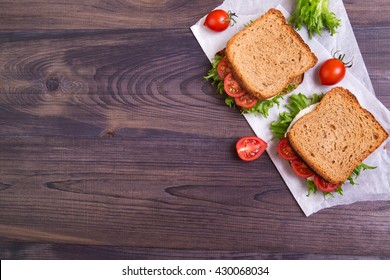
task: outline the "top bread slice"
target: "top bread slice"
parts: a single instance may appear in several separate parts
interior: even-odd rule
[[[231,38],[228,42],[226,48],[226,57],[229,64],[235,77],[243,88],[261,100],[268,99],[283,91],[289,84],[291,80],[301,75],[317,63],[317,58],[300,36],[291,25],[287,23],[285,18],[279,10],[271,9],[269,11],[246,27]]]
[[[326,93],[324,97],[313,111],[305,115],[293,124],[287,136],[291,146],[308,166],[315,172],[326,180],[332,183],[339,184],[345,181],[351,174],[355,167],[359,164],[385,141],[388,136],[388,134],[372,114],[361,106],[355,96],[347,90],[341,87],[336,87]]]

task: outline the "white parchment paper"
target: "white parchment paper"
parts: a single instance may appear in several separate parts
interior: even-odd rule
[[[268,118],[251,114],[244,115],[256,135],[268,142],[267,152],[296,200],[306,216],[310,215],[324,208],[361,201],[390,200],[390,138],[365,160],[366,164],[378,167],[374,170],[363,171],[357,180],[357,185],[351,186],[348,182],[343,185],[344,196],[336,194],[332,197],[325,198],[320,191],[307,197],[307,188],[305,180],[297,177],[293,172],[288,162],[277,156],[276,147],[278,140],[272,140],[272,134],[270,130],[270,123],[278,118],[279,113],[285,110],[284,105],[290,94],[301,92],[309,96],[314,93],[328,92],[332,87],[320,85],[317,76],[318,68],[322,62],[331,57],[331,50],[339,50],[354,57],[354,66],[347,70],[346,76],[337,86],[345,87],[355,94],[361,105],[372,113],[390,135],[390,112],[376,97],[366,68],[346,12],[342,0],[335,0],[330,2],[329,9],[335,13],[337,17],[341,19],[341,25],[337,30],[337,34],[332,36],[325,30],[322,36],[315,35],[310,41],[305,28],[298,32],[318,58],[318,64],[307,72],[305,74],[304,82],[295,90],[284,98],[279,108],[275,107],[270,110],[270,114]],[[235,33],[244,28],[245,24],[263,14],[270,8],[276,8],[283,12],[287,19],[295,7],[295,0],[225,0],[218,8],[232,11],[238,15],[237,23],[223,32],[217,33],[209,30],[203,26],[206,15],[190,28],[206,55],[211,61],[216,52],[224,48],[227,42]]]

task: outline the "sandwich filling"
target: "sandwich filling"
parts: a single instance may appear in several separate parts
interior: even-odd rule
[[[256,97],[244,89],[235,78],[226,60],[224,50],[215,55],[213,60],[212,67],[208,72],[208,76],[203,77],[207,80],[212,80],[211,84],[217,87],[218,92],[221,94],[226,94],[225,104],[232,108],[235,107],[239,107],[242,113],[250,113],[259,114],[267,118],[269,114],[269,109],[275,105],[279,106],[281,97],[286,94],[294,90],[299,84],[290,83],[283,91],[275,96],[264,100],[260,100]],[[302,82],[303,78],[297,79],[299,83]]]

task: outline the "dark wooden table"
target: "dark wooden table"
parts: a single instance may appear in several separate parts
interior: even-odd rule
[[[260,160],[247,164],[237,158],[234,148],[237,138],[252,134],[251,128],[239,113],[226,107],[222,99],[202,77],[208,71],[209,63],[188,27],[223,1],[119,1],[0,1],[0,259],[95,259],[250,258],[289,259],[390,258],[390,201],[364,202],[327,209],[306,218],[268,156],[264,155]],[[388,0],[344,0],[345,5],[378,98],[390,109],[390,6]]]

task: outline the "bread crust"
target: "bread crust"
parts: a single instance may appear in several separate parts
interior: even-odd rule
[[[288,24],[282,13],[276,9],[270,9],[270,10],[241,31],[234,35],[228,42],[226,48],[226,58],[235,78],[245,90],[261,100],[267,99],[274,96],[283,91],[290,83],[290,81],[301,75],[311,68],[317,63],[318,59],[301,37],[290,24]],[[234,56],[235,48],[237,48],[237,41],[241,38],[250,35],[256,36],[256,31],[252,28],[255,28],[269,18],[275,16],[276,20],[275,24],[271,24],[269,28],[273,31],[273,25],[280,26],[280,30],[276,27],[276,31],[281,31],[286,38],[285,40],[291,40],[299,45],[300,50],[307,56],[308,56],[309,62],[304,65],[300,65],[302,69],[296,69],[281,77],[277,77],[274,84],[278,84],[272,92],[253,86],[247,76],[249,76],[241,71],[240,68],[242,61],[236,61]],[[280,65],[276,64],[276,67],[283,67]],[[252,63],[254,62],[248,61],[245,63]]]
[[[293,124],[287,136],[291,146],[301,158],[313,171],[326,180],[335,184],[341,184],[348,178],[356,166],[362,162],[386,140],[389,135],[371,113],[360,105],[356,97],[348,90],[341,87],[336,87],[326,93],[322,100],[314,110],[301,118],[297,122]]]

